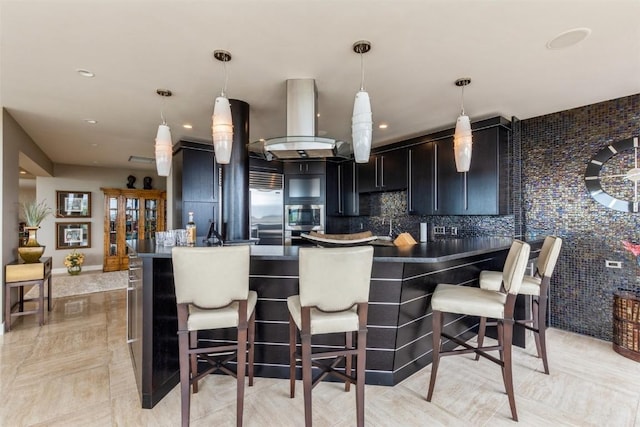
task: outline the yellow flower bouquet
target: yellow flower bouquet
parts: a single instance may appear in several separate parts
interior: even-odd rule
[[[73,251],[66,256],[64,260],[64,264],[67,268],[69,274],[74,275],[78,275],[81,271],[81,267],[84,261],[84,254],[78,252],[74,249]]]

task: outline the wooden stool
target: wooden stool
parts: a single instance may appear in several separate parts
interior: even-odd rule
[[[37,314],[40,327],[44,324],[44,301],[45,297],[44,286],[45,280],[47,283],[47,291],[46,295],[47,303],[47,310],[51,311],[51,257],[42,257],[38,263],[23,263],[19,261],[15,261],[5,266],[5,328],[8,333],[11,329],[12,318],[32,314]],[[37,298],[24,299],[24,287],[38,285],[39,294]],[[19,289],[18,310],[12,313],[11,291],[14,287]],[[24,302],[38,300],[38,304],[36,309],[24,311]]]

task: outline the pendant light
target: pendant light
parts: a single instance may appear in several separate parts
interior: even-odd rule
[[[371,49],[371,45],[369,41],[362,40],[353,44],[353,51],[360,54],[361,62],[361,86],[355,97],[352,119],[352,140],[354,155],[356,163],[368,163],[370,154],[372,137],[372,114],[369,95],[364,89],[364,75],[363,54],[367,52]]]
[[[169,176],[171,170],[172,156],[172,139],[170,129],[166,123],[162,110],[161,112],[162,124],[159,125],[155,142],[155,157],[158,176]],[[170,90],[162,89],[157,89],[156,93],[163,97],[168,97],[172,96],[172,92]]]
[[[457,119],[454,136],[454,154],[457,172],[466,172],[469,170],[470,166],[472,151],[472,135],[470,121],[469,117],[464,113],[464,87],[472,82],[470,78],[461,78],[455,81],[455,85],[462,88],[461,114]]]
[[[225,80],[221,95],[215,99],[214,109],[212,117],[212,135],[216,162],[219,164],[228,164],[230,161],[233,138],[233,128],[230,104],[228,99],[225,94],[227,83],[227,74],[226,63],[231,60],[231,54],[223,50],[215,50],[214,57],[223,63],[224,67]]]

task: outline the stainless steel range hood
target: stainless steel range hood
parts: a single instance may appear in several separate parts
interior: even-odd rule
[[[329,138],[316,136],[317,130],[317,91],[314,79],[292,79],[287,81],[287,136],[249,143],[249,150],[263,155],[267,160],[278,159],[302,159],[336,157],[349,158],[351,150],[348,143]]]

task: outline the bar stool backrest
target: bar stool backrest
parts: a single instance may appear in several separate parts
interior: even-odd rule
[[[368,302],[373,255],[373,246],[359,246],[346,248],[299,248],[299,288],[300,302],[302,306],[315,306],[321,310],[331,312],[347,310],[355,304]]]
[[[514,240],[508,253],[503,270],[503,282],[504,288],[508,293],[517,295],[523,280],[529,257],[530,251],[530,245],[518,240]]]
[[[185,303],[192,304],[200,308],[216,308],[225,307],[235,300],[247,299],[249,291],[249,279],[250,249],[248,245],[240,246],[208,247],[174,247],[172,251],[173,267],[176,298],[178,304]]]
[[[562,244],[562,239],[555,236],[547,236],[544,241],[536,264],[537,274],[541,277],[550,277],[553,273],[556,263],[557,262]]]

